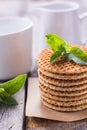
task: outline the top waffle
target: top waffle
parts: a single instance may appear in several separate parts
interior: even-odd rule
[[[49,49],[46,49],[42,51],[41,52],[38,57],[38,67],[47,71],[55,73],[64,74],[79,74],[85,72],[87,72],[87,66],[83,65],[80,65],[76,63],[70,61],[66,61],[66,59],[63,59],[63,58],[59,60],[52,65],[51,63],[50,65],[50,57],[52,53],[53,53],[51,49],[47,48]],[[82,48],[81,46],[81,50],[82,49],[86,52],[87,52],[87,48]]]

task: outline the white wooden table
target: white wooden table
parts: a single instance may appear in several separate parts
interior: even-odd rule
[[[18,105],[14,105],[10,106],[2,104],[0,104],[0,130],[24,130],[26,126],[25,125],[25,84],[22,89],[17,93],[14,95],[15,99],[18,101]]]

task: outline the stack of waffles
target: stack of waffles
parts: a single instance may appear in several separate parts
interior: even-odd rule
[[[81,110],[87,108],[87,66],[85,66],[79,65],[73,62],[67,61],[63,58],[62,58],[54,63],[55,64],[50,64],[50,57],[52,54],[52,50],[48,48],[48,49],[43,50],[39,55],[38,58],[38,67],[39,85],[41,98],[41,102],[46,106],[52,109],[59,111],[76,111]],[[86,47],[85,49],[84,47],[84,51],[87,51]]]

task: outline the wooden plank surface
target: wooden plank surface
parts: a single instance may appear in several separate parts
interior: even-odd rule
[[[23,128],[24,113],[24,106],[25,102],[24,104],[25,100],[25,87],[24,89],[25,85],[18,93],[14,95],[14,96],[18,102],[18,105],[14,106],[9,106],[0,104],[0,130],[22,130]]]
[[[71,122],[67,123],[69,122],[64,123],[66,122],[53,121],[53,120],[44,119],[31,117],[27,117],[29,118],[26,118],[27,125],[27,129],[25,130],[87,130],[87,119],[81,120],[82,121]]]

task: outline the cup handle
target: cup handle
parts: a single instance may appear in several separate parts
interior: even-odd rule
[[[85,12],[79,15],[79,17],[81,22],[82,22],[87,19],[87,12]],[[84,46],[87,42],[87,37],[86,40],[82,41],[82,43]]]

